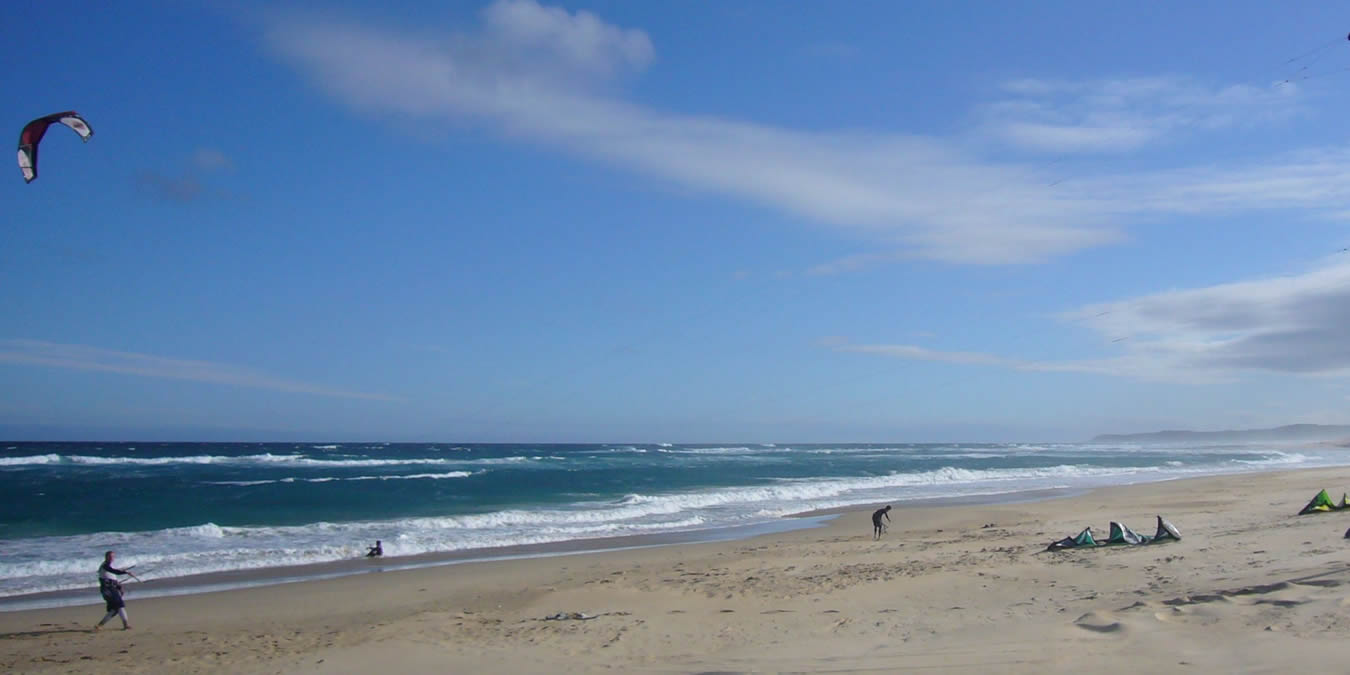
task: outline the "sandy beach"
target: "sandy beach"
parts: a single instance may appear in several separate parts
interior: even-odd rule
[[[101,605],[0,613],[0,668],[7,672],[152,672],[313,673],[384,672],[1132,672],[1285,672],[1332,667],[1345,655],[1350,619],[1346,591],[1350,578],[1350,513],[1293,515],[1322,487],[1337,498],[1350,488],[1350,467],[1247,474],[1100,489],[1085,495],[1020,504],[898,508],[883,540],[871,540],[868,509],[848,512],[820,527],[742,540],[446,566],[186,596],[138,599],[133,585],[127,601],[134,629],[122,632],[116,619],[100,634],[89,630],[102,613]],[[1149,546],[1045,552],[1046,544],[1090,526],[1103,536],[1111,519],[1151,535],[1157,513],[1181,529],[1183,541]],[[559,614],[581,613],[592,618],[548,619]]]

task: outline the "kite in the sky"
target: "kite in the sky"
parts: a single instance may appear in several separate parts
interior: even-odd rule
[[[21,132],[18,148],[18,163],[26,182],[31,183],[37,176],[38,147],[40,142],[50,125],[57,123],[67,126],[87,142],[93,134],[93,130],[85,120],[75,111],[67,111],[40,117],[26,124]]]

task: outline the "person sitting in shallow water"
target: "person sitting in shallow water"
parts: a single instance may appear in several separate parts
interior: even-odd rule
[[[377,540],[374,546],[368,548],[368,552],[365,557],[382,557],[383,553],[381,541]]]

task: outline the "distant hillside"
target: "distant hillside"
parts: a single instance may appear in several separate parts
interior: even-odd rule
[[[1325,440],[1337,440],[1350,437],[1350,425],[1337,425],[1297,424],[1268,429],[1208,431],[1171,430],[1147,433],[1129,434],[1102,434],[1093,438],[1091,442],[1106,443],[1126,442],[1139,443],[1182,442],[1308,441]]]

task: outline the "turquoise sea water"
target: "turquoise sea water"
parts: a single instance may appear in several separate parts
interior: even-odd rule
[[[1202,475],[1350,463],[1334,449],[1303,445],[903,444],[758,444],[746,445],[614,444],[383,444],[1,443],[0,448],[0,547],[0,597],[87,587],[103,550],[118,549],[121,564],[135,564],[144,577],[162,579],[220,571],[274,568],[357,558],[378,538],[388,557],[631,535],[687,532],[764,523],[808,510],[932,498],[1015,493],[1050,488],[1083,488]]]

